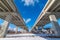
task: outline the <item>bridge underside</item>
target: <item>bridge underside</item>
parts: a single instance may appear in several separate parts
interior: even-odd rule
[[[57,20],[58,19],[60,18],[60,0],[48,0],[48,1],[44,9],[41,14],[40,14],[38,18],[33,26],[32,30],[30,31],[33,31],[34,29],[38,29],[39,26],[42,27],[47,24],[51,22],[53,24],[51,25],[55,27],[51,29],[56,29],[54,30],[58,32],[56,33],[60,33],[59,30],[60,27],[59,26]],[[57,29],[58,29],[58,30],[57,31]],[[36,31],[37,30],[35,30],[35,31]]]
[[[42,19],[41,18],[41,22],[40,20],[36,25],[37,26],[39,26],[43,25],[43,26],[49,23],[50,23],[49,15],[55,15],[58,20],[60,17],[60,12],[46,12],[46,13]]]
[[[14,0],[0,0],[0,18],[5,20],[3,24],[4,25],[0,25],[2,26],[0,33],[1,38],[2,37],[6,36],[7,30],[10,22],[11,23],[12,23],[16,25],[17,27],[20,27],[27,31],[28,31],[28,30],[21,16],[18,12],[16,7],[13,1]],[[18,29],[17,31],[18,28],[16,30],[17,33]]]

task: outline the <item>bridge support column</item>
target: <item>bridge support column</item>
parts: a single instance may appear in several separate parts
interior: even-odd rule
[[[41,26],[41,30],[44,30],[44,28],[45,27]]]
[[[16,27],[16,29],[15,33],[17,34],[18,30],[18,27]]]
[[[55,31],[56,36],[60,36],[60,28],[56,18],[55,15],[50,15],[49,17],[53,27],[52,30]]]
[[[37,29],[37,25],[34,29],[36,32],[38,28]]]
[[[36,30],[38,30],[38,26],[36,26]]]
[[[0,37],[2,37],[2,38],[6,36],[9,24],[11,20],[11,16],[9,15],[7,15],[3,24],[0,32]]]
[[[38,28],[34,27],[35,28],[31,31],[34,33],[36,33],[37,30],[36,29]]]

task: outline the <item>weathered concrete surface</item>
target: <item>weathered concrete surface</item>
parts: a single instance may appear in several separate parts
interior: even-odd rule
[[[0,38],[0,40],[60,40],[60,38],[48,38],[36,37],[20,37],[18,38]]]

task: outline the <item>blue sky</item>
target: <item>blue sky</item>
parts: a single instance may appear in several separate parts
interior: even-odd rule
[[[29,28],[27,29],[31,29],[37,18],[45,5],[47,1],[48,0],[14,0],[14,2],[18,10],[18,11],[22,17],[25,22],[27,27]]]

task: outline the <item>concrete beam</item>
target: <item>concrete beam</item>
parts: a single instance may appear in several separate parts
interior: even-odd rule
[[[19,16],[17,14],[19,13],[15,12],[0,12],[0,15],[4,16],[5,15],[11,14],[17,16]]]
[[[58,8],[55,10],[56,12],[60,10],[60,7],[59,5],[59,8]]]
[[[0,9],[4,11],[5,13],[5,11],[1,6]]]
[[[53,11],[60,5],[60,2],[57,3],[53,5],[55,6],[51,7],[54,9],[50,10]],[[53,8],[53,7],[54,7],[55,8]]]
[[[15,33],[17,34],[18,31],[18,27],[16,27]]]
[[[16,11],[16,9],[14,3],[13,5],[13,0],[6,0],[7,2],[10,6],[15,13]]]
[[[1,4],[9,11],[10,11],[2,1],[0,1]]]

